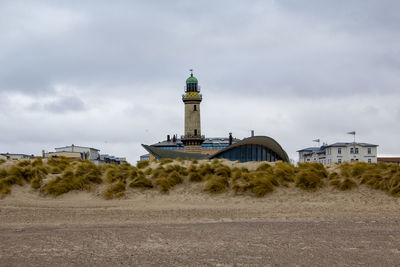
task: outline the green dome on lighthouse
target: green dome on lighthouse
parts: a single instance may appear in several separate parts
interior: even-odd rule
[[[190,76],[186,81],[187,85],[189,83],[198,83],[198,82],[197,78],[193,76],[193,70],[189,70],[191,71],[191,75]]]
[[[198,83],[198,82],[197,78],[192,75],[186,80],[186,83]]]
[[[193,76],[193,71],[194,70],[190,69],[191,73],[189,78],[186,79],[185,93],[186,92],[195,92],[199,93],[200,91],[200,87],[198,86],[198,82],[197,78]]]

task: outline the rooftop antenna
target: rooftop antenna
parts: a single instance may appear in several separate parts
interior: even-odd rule
[[[355,138],[356,132],[354,131],[350,131],[352,132],[347,132],[347,134],[349,134],[353,135],[353,143],[355,143]]]
[[[191,73],[191,77],[193,77],[193,69],[189,69],[189,70]]]
[[[316,139],[311,141],[316,142],[318,143],[318,147],[320,147],[320,139]]]
[[[355,153],[355,146],[356,142],[355,144],[355,138],[356,132],[354,131],[350,131],[352,132],[347,132],[347,134],[349,134],[353,135],[353,150],[354,152],[352,153]]]

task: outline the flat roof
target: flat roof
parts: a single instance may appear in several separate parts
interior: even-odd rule
[[[89,147],[81,146],[74,145],[73,147],[84,148],[90,149],[98,151],[99,151],[101,150]],[[56,149],[71,148],[72,148],[72,144],[71,146],[67,146],[55,148]]]
[[[29,157],[33,155],[34,154],[28,154],[14,153],[10,153],[6,152],[8,153],[0,153],[0,155],[8,156],[13,155],[25,156],[29,156]]]
[[[208,137],[204,140],[203,144],[228,144],[229,146],[229,137]],[[164,140],[157,143],[150,145],[154,147],[173,146],[183,146],[181,139],[176,139],[175,143],[174,141],[173,143],[172,139],[171,137],[170,141]],[[233,143],[239,142],[240,140],[241,139],[233,138]]]
[[[310,152],[314,152],[323,151],[325,148],[330,147],[346,147],[352,145],[357,145],[365,147],[377,147],[378,145],[366,143],[362,143],[346,142],[338,142],[328,145],[327,144],[320,147],[310,147],[298,150],[297,151],[297,152],[301,152],[305,151]]]

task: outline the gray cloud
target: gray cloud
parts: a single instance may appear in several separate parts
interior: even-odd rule
[[[59,99],[46,104],[43,106],[46,111],[57,113],[63,113],[69,111],[74,111],[72,112],[80,111],[84,111],[85,109],[85,105],[82,100],[76,97],[64,97],[61,99]]]

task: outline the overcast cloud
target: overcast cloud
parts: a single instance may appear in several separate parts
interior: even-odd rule
[[[209,137],[227,136],[230,131],[238,138],[248,137],[252,128],[259,135],[268,135],[277,140],[293,159],[297,159],[296,150],[312,145],[312,140],[318,138],[327,143],[353,140],[346,132],[356,130],[358,141],[378,144],[380,155],[400,155],[400,144],[398,137],[400,130],[400,15],[400,2],[395,0],[323,1],[311,0],[229,1],[148,0],[138,1],[34,1],[2,0],[0,7],[0,152],[40,154],[42,149],[53,151],[54,147],[72,144],[97,147],[101,152],[127,157],[133,164],[145,151],[139,144],[151,144],[165,139],[166,134],[183,134],[183,105],[181,97],[189,69],[193,67],[202,89],[202,133]]]

